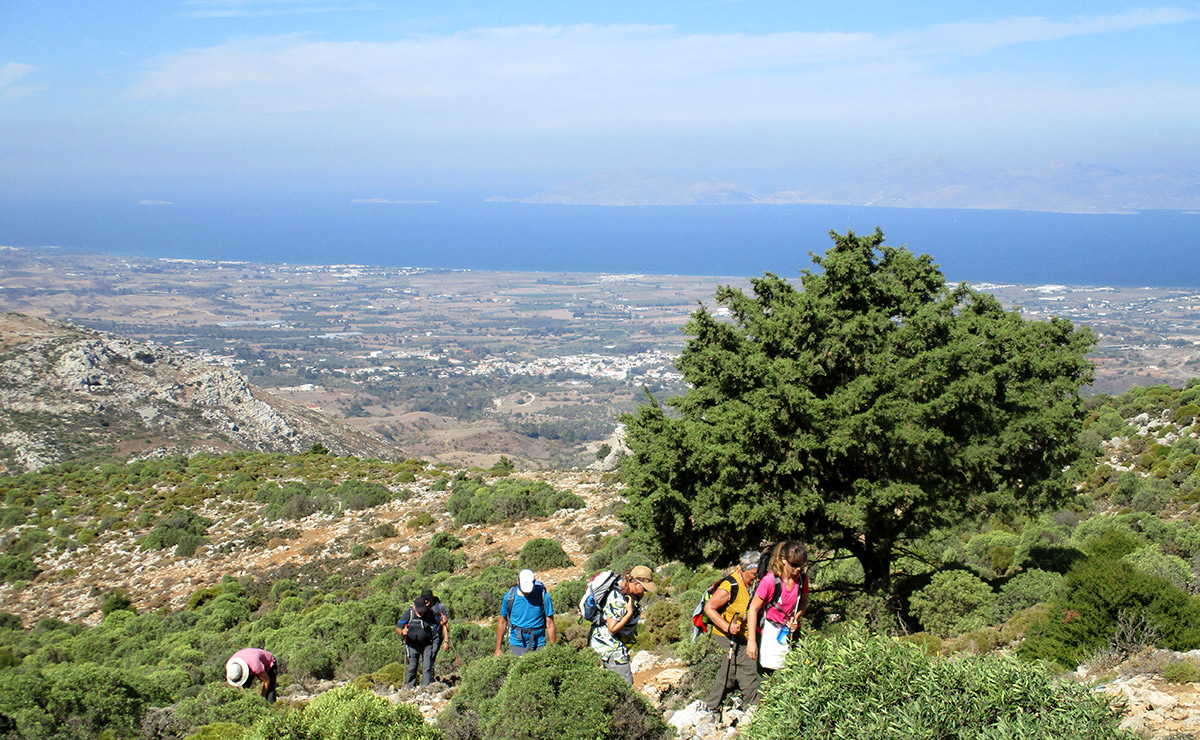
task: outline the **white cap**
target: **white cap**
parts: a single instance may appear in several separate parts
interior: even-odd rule
[[[237,657],[233,657],[227,662],[226,669],[226,677],[229,684],[236,687],[241,687],[246,683],[250,675],[250,671],[246,661]]]
[[[521,592],[527,594],[531,593],[534,587],[535,575],[533,571],[529,569],[524,569],[519,574],[519,587]]]

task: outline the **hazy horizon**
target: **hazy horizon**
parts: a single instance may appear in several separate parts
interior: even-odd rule
[[[141,0],[114,6],[57,0],[0,4],[0,135],[4,143],[0,198],[108,195],[161,208],[243,190],[322,192],[339,199],[399,203],[457,198],[528,197],[600,172],[627,167],[689,183],[726,183],[765,193],[823,187],[895,160],[942,158],[969,174],[1056,167],[1109,168],[1143,180],[1183,175],[1180,195],[1200,197],[1200,86],[1197,59],[1200,8],[1186,4],[1135,6],[1114,2],[1010,3],[994,8],[942,4],[902,7],[885,3],[816,7],[775,0],[501,4],[461,0],[437,6],[352,0]],[[898,174],[897,189],[916,187],[918,174]],[[1023,184],[1008,178],[999,187],[1013,191]],[[974,185],[994,188],[981,174]]]

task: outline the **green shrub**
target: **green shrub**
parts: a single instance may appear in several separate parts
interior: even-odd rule
[[[997,529],[993,529],[973,536],[967,543],[966,550],[975,563],[985,567],[1000,575],[1004,574],[1012,564],[1015,552],[1020,543],[1020,538],[1012,533]]]
[[[397,537],[399,533],[394,524],[390,522],[385,522],[375,526],[372,530],[372,536],[376,538],[385,539]]]
[[[474,579],[464,575],[458,575],[444,581],[438,592],[440,598],[457,620],[470,620],[493,619],[499,614],[502,597],[509,589],[517,584],[517,571],[499,566],[488,566]],[[552,603],[557,605],[552,596]]]
[[[624,554],[614,560],[608,568],[622,575],[635,566],[646,566],[653,570],[655,563],[649,556],[639,552],[633,551]]]
[[[1081,686],[1062,681],[1039,666],[1021,663],[1005,656],[960,654],[946,660],[931,656],[920,646],[854,628],[838,635],[806,634],[794,647],[781,670],[768,682],[758,711],[745,736],[747,740],[824,740],[832,736],[844,740],[912,740],[932,738],[1039,740],[1045,738],[1134,739],[1118,728],[1120,717],[1100,698]]]
[[[521,549],[518,559],[519,567],[539,571],[570,566],[574,564],[557,541],[545,538],[535,538],[526,542]]]
[[[1155,546],[1145,546],[1132,552],[1122,558],[1140,572],[1158,577],[1169,582],[1177,588],[1186,591],[1191,581],[1192,573],[1191,565],[1181,557],[1164,553]]]
[[[112,612],[121,610],[134,611],[131,600],[126,594],[119,590],[115,590],[110,592],[105,598],[101,607],[102,616],[107,616]]]
[[[132,735],[138,727],[145,709],[154,698],[143,693],[142,688],[123,670],[88,663],[53,665],[44,673],[49,685],[45,695],[45,710],[62,731],[61,738],[95,738],[107,731],[122,736]]]
[[[429,576],[439,573],[450,573],[465,566],[465,556],[461,553],[452,551],[439,547],[432,547],[423,554],[416,565],[415,569],[418,574]]]
[[[235,723],[223,722],[200,726],[191,734],[186,736],[183,740],[241,740],[247,733],[247,729]]]
[[[936,572],[928,586],[914,593],[909,600],[910,609],[926,630],[941,637],[945,637],[975,630],[990,623],[994,612],[994,596],[990,586],[971,573],[959,570]]]
[[[1066,593],[1066,581],[1063,575],[1035,568],[1023,572],[1011,578],[1001,587],[996,602],[996,619],[1007,622],[1016,613],[1040,603],[1053,602]]]
[[[565,614],[576,609],[586,588],[586,582],[582,580],[569,580],[562,581],[550,590],[551,601],[554,606],[556,614]]]
[[[190,511],[181,511],[170,515],[161,520],[145,538],[142,543],[142,548],[148,550],[176,547],[176,556],[190,557],[196,547],[205,542],[204,534],[213,523],[210,519],[197,515]]]
[[[645,627],[645,640],[649,647],[657,647],[675,642],[682,639],[681,628],[681,606],[679,602],[669,599],[659,599],[648,605],[643,614],[642,623]],[[686,635],[690,639],[690,628]],[[689,608],[688,613],[689,619],[691,610]]]
[[[1171,683],[1191,683],[1200,681],[1200,665],[1191,660],[1179,660],[1170,662],[1163,668],[1162,673],[1164,679]]]
[[[569,508],[574,509],[585,507],[585,502],[578,496],[569,492],[556,490],[549,484],[543,481],[532,481],[510,478],[499,479],[490,487],[479,480],[465,477],[454,480],[451,495],[447,502],[447,509],[454,516],[456,526],[472,523],[486,524],[520,520],[524,518],[548,516],[561,509]]]
[[[7,583],[32,580],[41,572],[29,553],[21,553],[16,555],[0,554],[0,581]]]
[[[271,714],[247,736],[248,740],[441,740],[441,734],[435,729],[426,725],[416,708],[407,704],[394,704],[368,690],[349,684],[319,695],[305,707],[292,709],[285,714]]]
[[[393,493],[378,483],[354,479],[349,479],[332,491],[332,495],[339,499],[342,510],[357,510],[375,507],[388,502],[394,498]]]
[[[249,727],[269,714],[271,709],[256,690],[247,691],[231,687],[224,683],[208,682],[200,686],[194,695],[181,699],[174,706],[173,719],[187,727],[196,728],[219,723],[234,723],[243,727]]]
[[[433,525],[435,521],[432,515],[428,512],[422,511],[410,518],[406,523],[406,528],[411,529],[422,529]]]
[[[669,730],[658,711],[615,674],[600,667],[593,655],[562,645],[554,645],[519,658],[484,659],[469,668],[458,693],[439,719],[439,726],[450,740],[517,740],[602,740],[608,738],[638,738],[646,740],[669,737]]]
[[[1017,649],[1022,657],[1055,661],[1064,667],[1072,668],[1099,649],[1116,641],[1129,642],[1118,635],[1122,622],[1144,624],[1158,646],[1184,651],[1200,647],[1200,604],[1162,579],[1138,571],[1121,559],[1123,547],[1111,550],[1117,557],[1095,555],[1079,562],[1067,573],[1067,596],[1055,603],[1049,618],[1035,626]]]
[[[451,533],[447,532],[437,532],[430,538],[429,548],[442,548],[448,550],[456,550],[462,548],[464,544],[458,537]]]

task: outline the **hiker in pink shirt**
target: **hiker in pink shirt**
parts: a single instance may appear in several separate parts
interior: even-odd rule
[[[806,551],[801,541],[786,541],[776,545],[772,552],[769,572],[760,580],[748,610],[747,621],[759,629],[749,631],[747,642],[747,656],[758,661],[761,672],[770,672],[782,667],[784,659],[789,651],[791,638],[797,633],[801,617],[807,606],[809,588]]]
[[[235,653],[226,663],[226,679],[230,685],[241,688],[246,688],[256,676],[262,684],[261,694],[270,703],[274,703],[276,699],[277,673],[277,662],[275,656],[266,650],[255,648],[245,648]]]

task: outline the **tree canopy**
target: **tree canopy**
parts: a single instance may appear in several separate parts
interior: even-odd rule
[[[621,515],[635,533],[666,556],[690,564],[733,559],[739,551],[773,540],[801,535],[819,547],[847,551],[862,564],[867,589],[887,589],[898,546],[972,515],[1007,508],[1035,510],[1060,504],[1068,493],[1060,475],[1073,456],[1082,421],[1079,388],[1092,380],[1092,366],[1084,357],[1095,341],[1091,332],[1060,318],[1033,322],[964,284],[951,286],[929,256],[885,244],[881,230],[869,236],[831,233],[834,245],[801,275],[802,290],[771,272],[751,280],[753,295],[724,285],[714,295],[729,320],[700,306],[685,328],[690,338],[677,364],[690,390],[661,404],[653,399],[625,418],[629,451],[622,468],[629,503]]]

